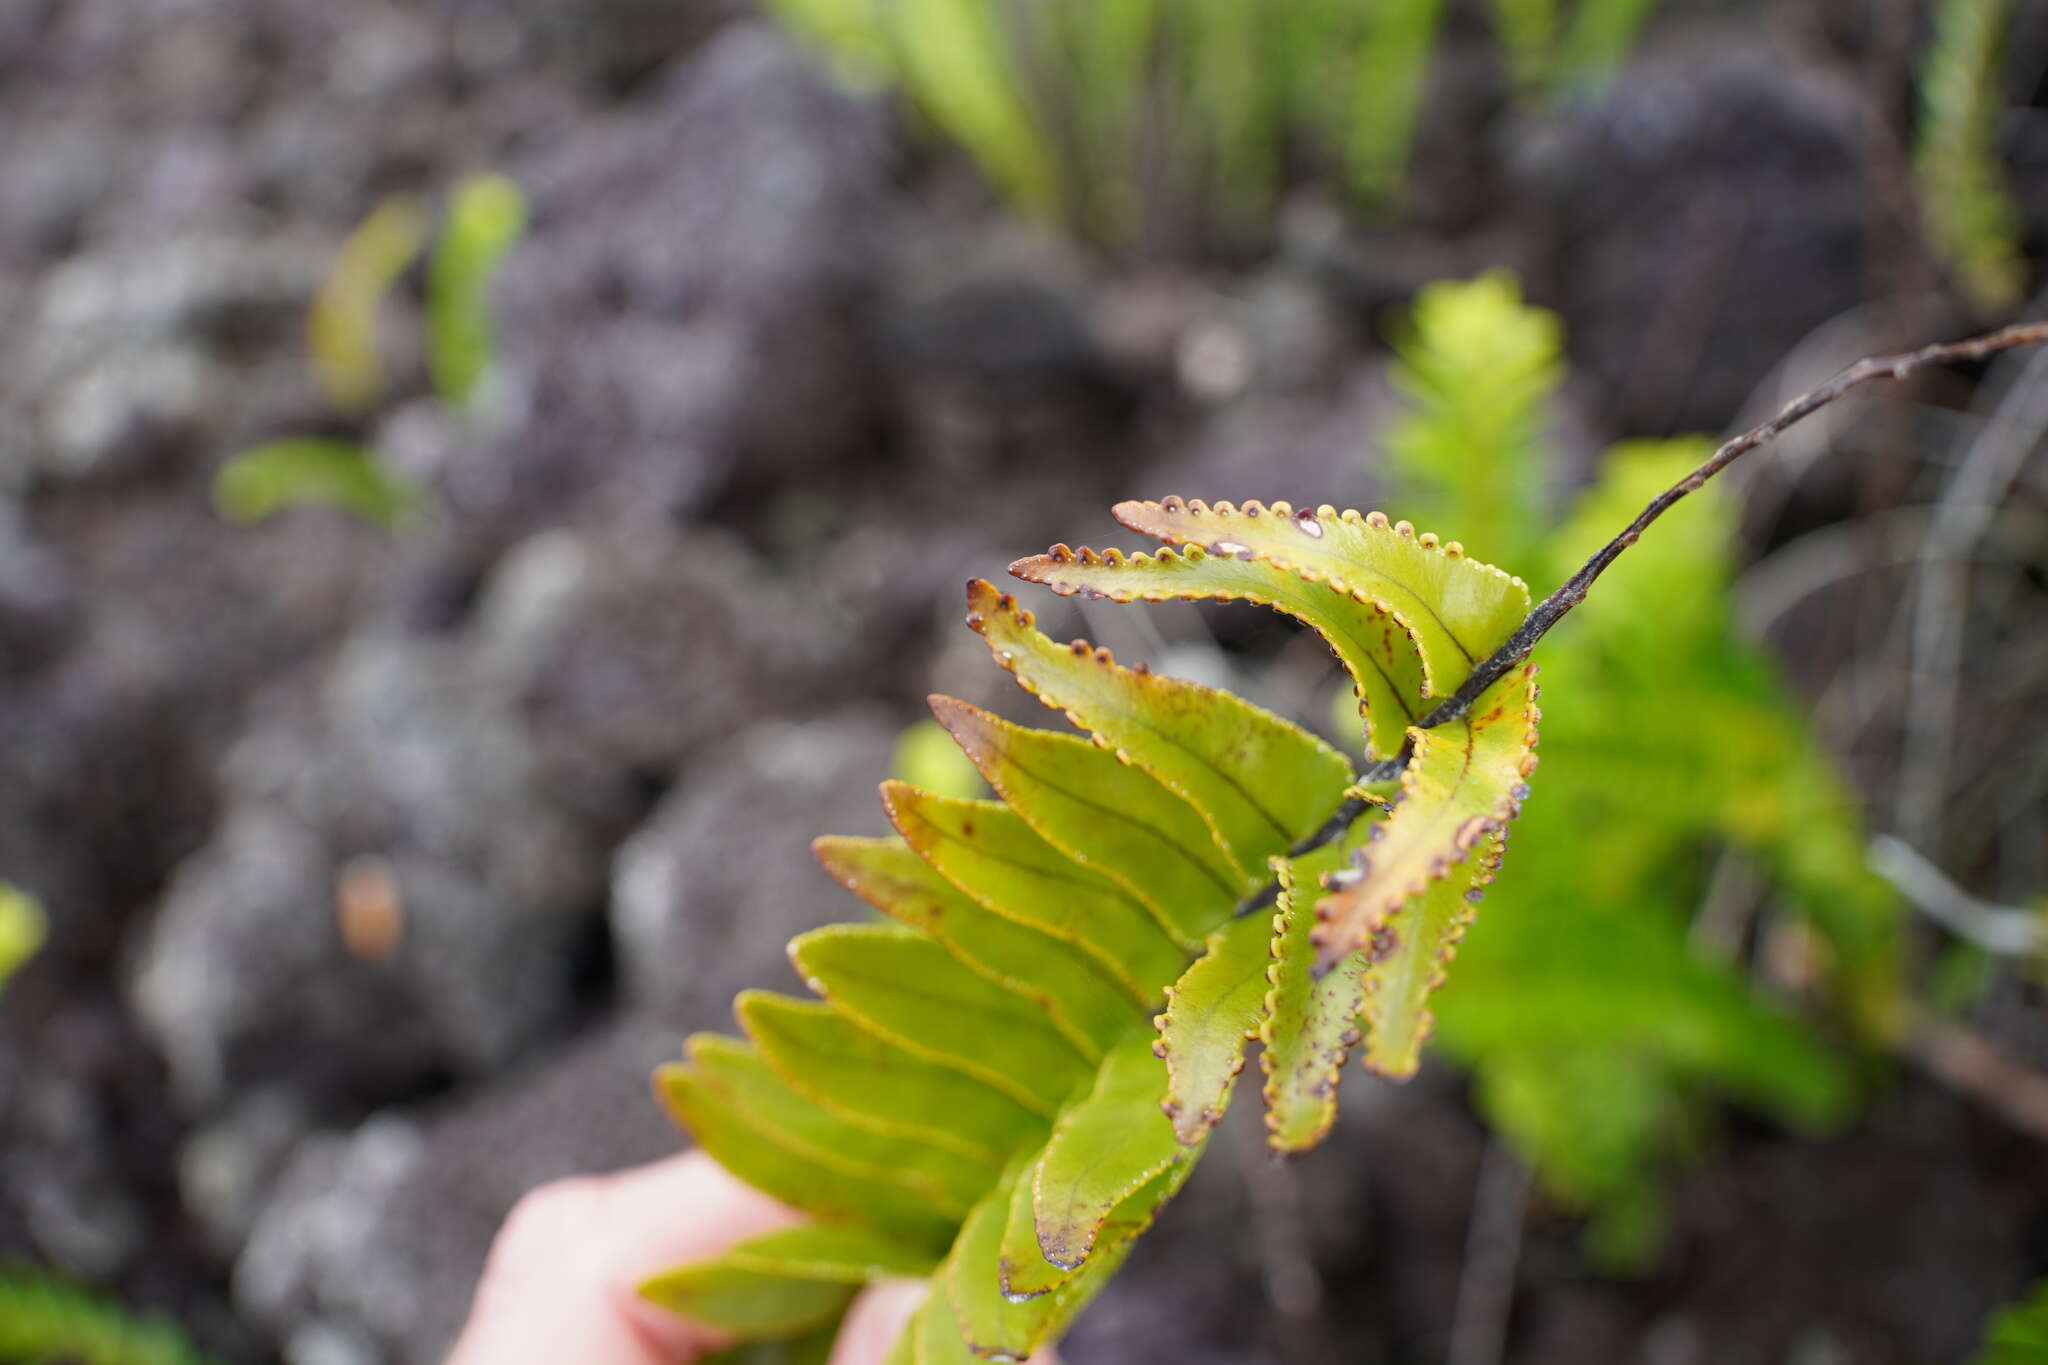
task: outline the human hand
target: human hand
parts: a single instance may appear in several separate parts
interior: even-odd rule
[[[682,1318],[639,1298],[638,1284],[664,1269],[717,1254],[737,1243],[803,1221],[803,1215],[738,1182],[698,1151],[607,1176],[574,1177],[539,1187],[524,1197],[500,1229],[483,1272],[468,1321],[446,1365],[687,1365],[730,1343],[723,1334]],[[924,1296],[923,1282],[893,1281],[871,1287],[855,1300],[834,1347],[830,1365],[880,1365]]]

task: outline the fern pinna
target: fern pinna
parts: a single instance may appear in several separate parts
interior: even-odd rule
[[[1536,759],[1535,669],[1518,665],[1450,720],[1432,715],[1525,619],[1530,601],[1523,582],[1384,515],[1168,499],[1117,506],[1120,522],[1165,544],[1151,555],[1057,547],[1010,570],[1059,594],[1113,599],[1234,598],[1276,608],[1317,630],[1355,679],[1366,768],[1309,733],[1230,694],[1121,663],[1083,641],[1060,645],[987,581],[968,585],[969,624],[1022,686],[1094,738],[1019,727],[957,700],[933,698],[933,711],[1001,799],[957,800],[891,781],[881,792],[897,838],[818,840],[825,869],[892,922],[833,926],[799,936],[789,951],[820,1002],[749,992],[736,1005],[747,1040],[699,1034],[656,1084],[675,1115],[732,1173],[817,1219],[655,1278],[644,1290],[653,1300],[787,1353],[824,1352],[856,1288],[879,1275],[931,1275],[932,1292],[893,1358],[922,1364],[1021,1359],[1059,1334],[1186,1178],[1258,1038],[1271,1144],[1283,1152],[1310,1148],[1331,1129],[1341,1068],[1354,1048],[1381,1074],[1410,1075],[1431,1025],[1426,1004],[1498,863]]]

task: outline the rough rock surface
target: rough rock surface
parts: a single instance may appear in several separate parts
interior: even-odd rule
[[[1759,47],[1707,40],[1665,57],[1632,62],[1606,99],[1540,129],[1523,150],[1519,174],[1524,192],[1545,226],[1548,286],[1537,297],[1566,311],[1573,362],[1603,388],[1604,405],[1625,431],[1648,434],[1718,429],[1789,349],[1864,298],[1866,194],[1854,91],[1842,82]],[[1687,345],[1646,345],[1645,338],[1687,337]]]
[[[435,1365],[459,1328],[493,1233],[519,1196],[536,1184],[571,1174],[611,1170],[659,1158],[685,1145],[646,1092],[645,1073],[676,1054],[676,1033],[629,1016],[582,1037],[460,1103],[429,1114],[380,1116],[353,1130],[303,1143],[256,1222],[235,1272],[235,1297],[241,1309],[280,1333],[291,1365],[343,1360],[355,1365]]]
[[[758,725],[689,767],[682,781],[619,850],[612,877],[611,922],[627,1001],[685,1029],[731,1029],[730,999],[749,986],[797,987],[783,947],[794,933],[863,914],[861,907],[818,866],[808,847],[819,833],[878,835],[888,831],[874,790],[885,776],[898,727],[884,715],[864,710],[807,721]]]

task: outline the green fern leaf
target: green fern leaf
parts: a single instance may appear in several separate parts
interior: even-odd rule
[[[1290,862],[1279,858],[1338,811],[1355,776],[1343,757],[1299,728],[1214,689],[1117,665],[1103,650],[1048,640],[1014,601],[978,580],[969,586],[970,623],[1022,685],[1092,734],[1091,739],[1028,730],[946,698],[932,710],[1003,800],[959,800],[890,781],[881,790],[897,839],[822,838],[816,850],[830,874],[898,923],[824,928],[796,938],[790,954],[823,1005],[749,992],[737,1008],[753,1046],[699,1036],[660,1080],[665,1098],[711,1154],[748,1181],[836,1228],[857,1228],[916,1255],[948,1246],[932,1292],[892,1357],[917,1363],[1020,1358],[1059,1333],[1188,1175],[1258,1033],[1284,1055],[1294,1026],[1272,1009],[1275,917],[1262,912],[1231,918],[1276,860],[1289,880],[1338,868],[1341,844]],[[1469,721],[1427,732],[1411,727],[1432,674],[1451,687],[1469,665],[1462,655],[1427,661],[1424,639],[1473,649],[1521,584],[1383,524],[1330,513],[1407,579],[1347,561],[1343,573],[1378,572],[1406,607],[1433,612],[1423,632],[1323,581],[1332,564],[1306,574],[1269,562],[1177,554],[1161,560],[1213,568],[1192,590],[1260,583],[1261,600],[1292,604],[1328,635],[1371,620],[1386,642],[1376,647],[1406,683],[1401,715],[1422,769],[1435,779],[1429,736],[1468,746],[1488,774],[1504,741],[1529,737],[1498,718],[1530,695],[1525,673],[1504,682]],[[728,1325],[796,1337],[842,1312],[851,1274],[801,1273],[750,1248],[649,1283],[649,1294]],[[1466,906],[1440,915],[1426,896],[1415,912],[1413,963],[1378,983],[1356,973],[1341,1028],[1356,1030],[1377,988],[1390,1049],[1405,1056],[1426,1029],[1421,1006]],[[1308,914],[1288,898],[1302,983],[1308,982]],[[1448,860],[1463,831],[1438,824]],[[1143,1016],[1164,1000],[1156,1041]],[[1453,782],[1443,804],[1475,800]]]
[[[1138,1032],[1106,1058],[1092,1091],[1060,1117],[1034,1175],[1034,1210],[1038,1244],[1044,1259],[1063,1269],[1074,1270],[1088,1259],[1108,1218],[1125,1199],[1189,1155],[1162,1113],[1167,1075],[1157,1063],[1150,1040]]]
[[[838,925],[801,935],[790,944],[791,957],[810,986],[860,1025],[903,1048],[974,1075],[1040,1113],[1055,1114],[1071,1087],[1086,1075],[1093,1060],[1053,1025],[1039,1006],[972,971],[939,944],[914,930],[894,926]]]
[[[1081,738],[1017,726],[951,698],[931,698],[932,712],[1006,803],[1044,839],[1075,862],[1100,871],[1146,905],[1182,948],[1192,948],[1215,919],[1217,907],[1231,905],[1247,891],[1246,881],[1211,836],[1198,811],[1135,766]]]
[[[1337,1094],[1344,1064],[1361,1039],[1365,1001],[1364,970],[1370,949],[1358,950],[1318,979],[1313,973],[1314,951],[1308,937],[1316,922],[1302,888],[1341,865],[1346,847],[1340,842],[1301,859],[1278,861],[1279,883],[1259,1025],[1267,1127],[1271,1146],[1284,1153],[1311,1149],[1325,1137],[1335,1121]]]
[[[1430,730],[1417,730],[1394,808],[1386,820],[1371,827],[1370,842],[1353,852],[1353,866],[1326,879],[1327,894],[1315,907],[1319,924],[1311,935],[1322,971],[1391,931],[1390,920],[1410,898],[1423,894],[1518,814],[1535,764],[1536,720],[1534,666],[1525,666],[1484,693],[1466,717]]]
[[[1013,810],[997,802],[960,802],[892,783],[883,788],[883,806],[907,842],[934,869],[972,899],[992,911],[1072,943],[1089,954],[1146,1005],[1155,1004],[1161,987],[1185,964],[1187,952],[1166,925],[1117,883],[1069,859],[1045,841]]]
[[[1017,561],[1010,568],[1015,576],[1048,586],[1058,594],[1096,595],[1117,601],[1183,599],[1241,600],[1275,609],[1317,628],[1353,677],[1360,713],[1366,728],[1368,758],[1387,759],[1399,752],[1409,728],[1423,717],[1426,686],[1418,644],[1408,625],[1384,602],[1353,597],[1265,560],[1211,554],[1199,546],[1127,556],[1116,550],[1101,552],[1056,545],[1047,554]]]
[[[885,840],[827,837],[813,845],[823,865],[843,886],[886,914],[938,941],[966,966],[1040,1007],[1066,1039],[1093,1062],[1142,1016],[1139,1002],[1073,944],[997,915],[962,894],[900,839]]]
[[[1029,691],[1190,802],[1203,814],[1217,841],[1246,878],[1258,878],[1267,858],[1284,851],[1301,830],[1312,829],[1337,806],[1352,775],[1347,761],[1319,739],[1231,695],[1177,679],[1118,666],[1106,650],[1091,649],[1084,640],[1061,647],[1033,629],[1033,616],[983,580],[969,585],[969,625],[984,637],[997,659]]]
[[[1255,914],[1238,920],[1210,937],[1207,950],[1168,992],[1167,1009],[1156,1019],[1159,1038],[1152,1051],[1166,1063],[1167,1086],[1161,1104],[1180,1143],[1191,1146],[1201,1141],[1222,1116],[1244,1061],[1245,1044],[1257,1031],[1261,1015],[1271,934],[1267,917]]]
[[[877,1132],[959,1151],[982,1160],[994,1174],[1017,1147],[1044,1140],[1051,1118],[962,1071],[899,1049],[855,1024],[829,1004],[797,1000],[758,990],[740,995],[734,1010],[744,1031],[790,1085],[847,1122]]]

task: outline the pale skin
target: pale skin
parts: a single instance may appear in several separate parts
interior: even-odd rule
[[[637,1285],[662,1269],[715,1255],[738,1242],[804,1221],[803,1215],[738,1182],[701,1153],[694,1152],[612,1175],[575,1177],[538,1187],[523,1198],[500,1229],[484,1269],[469,1319],[445,1365],[691,1365],[730,1343],[722,1334],[658,1308],[637,1296]],[[924,1282],[894,1281],[871,1286],[856,1299],[835,1344],[829,1365],[881,1365],[925,1293]],[[1049,1350],[1033,1357],[1041,1365],[1058,1365]]]

